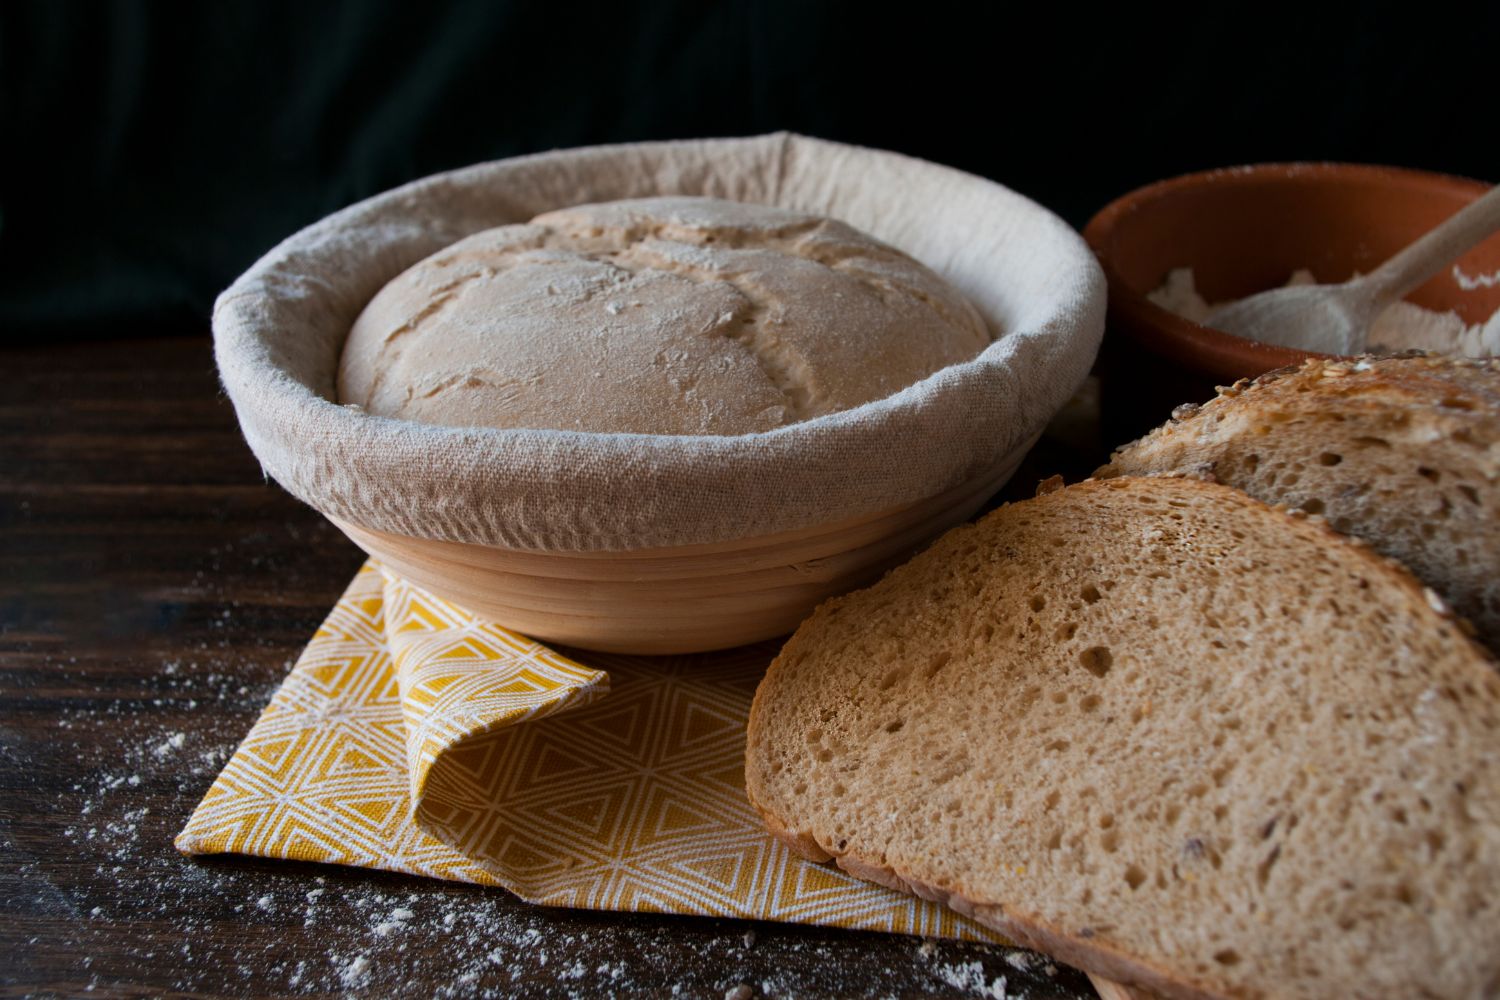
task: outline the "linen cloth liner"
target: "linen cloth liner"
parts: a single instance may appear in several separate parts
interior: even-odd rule
[[[383,571],[371,561],[359,572],[252,730],[213,784],[176,842],[188,855],[225,852],[360,866],[504,887],[531,902],[561,906],[739,917],[997,941],[999,936],[941,906],[802,860],[769,835],[743,793],[745,727],[751,696],[775,648],[767,643],[724,653],[652,658],[588,654],[608,675],[482,620]]]
[[[268,253],[218,299],[213,322],[218,368],[248,441],[267,473],[308,504],[347,523],[405,535],[543,551],[602,551],[719,542],[803,528],[911,504],[974,479],[1037,433],[1086,375],[1102,333],[1105,299],[1103,274],[1079,235],[1051,213],[998,184],[949,168],[893,154],[782,133],[752,138],[633,144],[554,152],[495,162],[426,178],[352,206],[296,234]],[[662,194],[705,194],[835,216],[904,250],[958,286],[1000,336],[978,358],[947,368],[887,399],[764,433],[725,437],[640,435],[427,426],[365,414],[334,403],[338,356],[352,320],[380,287],[412,263],[470,233],[579,203]]]

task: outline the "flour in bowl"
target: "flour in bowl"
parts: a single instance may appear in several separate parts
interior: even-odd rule
[[[1369,332],[1368,346],[1372,352],[1390,352],[1419,349],[1454,355],[1477,357],[1500,355],[1500,310],[1483,323],[1468,325],[1455,311],[1437,312],[1403,300],[1395,303],[1378,316]],[[1197,292],[1192,267],[1171,269],[1161,285],[1146,296],[1151,302],[1192,322],[1204,324],[1209,314],[1224,303],[1209,303]],[[1299,268],[1286,283],[1286,287],[1318,283],[1310,271]]]

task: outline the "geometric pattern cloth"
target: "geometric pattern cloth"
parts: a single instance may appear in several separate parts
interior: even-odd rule
[[[529,902],[558,906],[751,918],[994,941],[995,934],[935,903],[856,879],[835,868],[804,861],[770,836],[743,793],[745,724],[755,687],[775,650],[766,644],[718,653],[660,657],[589,654],[591,668],[473,615],[383,571],[373,560],[362,568],[175,841],[184,854],[232,853],[360,866],[504,887]]]

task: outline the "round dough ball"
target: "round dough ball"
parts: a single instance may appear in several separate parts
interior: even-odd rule
[[[371,300],[353,325],[340,365],[338,397],[373,414],[445,425],[687,435],[733,435],[767,430],[886,397],[948,365],[972,358],[991,342],[990,330],[970,304],[936,274],[899,251],[834,220],[764,206],[701,198],[670,197],[586,205],[543,214],[529,224],[504,226],[472,235],[419,262],[390,282]]]

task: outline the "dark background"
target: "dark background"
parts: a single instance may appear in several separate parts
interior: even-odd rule
[[[1330,159],[1393,163],[1496,179],[1494,94],[1500,3],[1439,6],[1372,2],[1357,8],[1210,3],[1187,8],[1142,5],[748,2],[641,2],[598,5],[549,2],[9,2],[0,3],[0,333],[29,341],[166,333],[204,335],[213,295],[272,244],[334,209],[422,174],[513,154],[591,143],[789,130],[911,153],[992,177],[1048,205],[1078,226],[1108,200],[1149,180],[1200,168],[1278,159]]]

